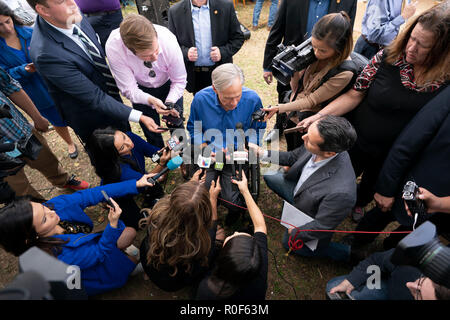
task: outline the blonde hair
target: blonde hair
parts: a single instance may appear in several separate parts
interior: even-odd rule
[[[136,14],[130,14],[125,17],[120,25],[120,35],[123,42],[127,48],[135,54],[137,50],[138,51],[146,50],[151,48],[155,39],[157,35],[156,31],[153,25],[148,19],[143,16]]]
[[[426,30],[434,34],[434,43],[424,63],[427,66],[420,84],[433,81],[448,81],[450,74],[450,58],[449,41],[450,11],[450,6],[448,2],[444,2],[431,8],[412,20],[390,45],[386,49],[387,53],[386,60],[387,63],[394,64],[404,53],[412,32],[418,23]]]

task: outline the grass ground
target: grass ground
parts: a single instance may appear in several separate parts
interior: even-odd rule
[[[352,269],[348,265],[332,262],[328,260],[296,257],[292,255],[286,256],[286,250],[281,247],[281,240],[285,229],[279,222],[266,217],[266,222],[268,226],[268,240],[269,248],[273,255],[269,253],[269,264],[268,287],[266,298],[270,300],[288,300],[297,299],[320,300],[325,298],[324,289],[327,281],[333,277],[347,273]],[[234,62],[244,70],[246,81],[245,86],[255,90],[260,96],[264,106],[277,102],[276,84],[267,85],[262,78],[262,63],[265,43],[269,32],[265,27],[267,20],[270,1],[265,1],[260,19],[260,29],[252,32],[251,37],[234,57]],[[126,286],[108,293],[93,298],[98,299],[188,299],[190,295],[190,288],[173,293],[168,293],[158,289],[150,280],[144,281],[142,274],[131,278]],[[81,152],[77,160],[71,160],[67,155],[67,147],[55,132],[51,131],[45,134],[51,148],[58,157],[66,170],[89,182],[94,186],[99,185],[99,180],[91,166],[85,152]],[[266,215],[276,218],[281,218],[282,200],[266,187],[262,180],[258,205]],[[14,278],[18,271],[17,263],[18,259],[0,249],[0,287],[4,286]],[[26,172],[33,186],[49,199],[65,192],[51,186],[41,174],[28,168]],[[106,212],[97,206],[85,210],[94,222],[95,231],[103,229],[106,223]],[[238,19],[246,26],[250,28],[253,9],[253,4],[247,0],[245,7],[240,1],[237,6]],[[165,187],[166,192],[170,193],[176,185],[183,182],[179,171],[170,172],[169,181]],[[359,27],[365,3],[360,2],[355,26],[354,39],[359,36]],[[354,230],[355,224],[348,218],[339,226],[339,230]],[[184,93],[185,116],[189,116],[189,107],[192,100],[192,94]],[[136,6],[125,7],[124,14],[135,12]],[[433,1],[427,0],[420,4],[421,11],[425,7],[430,5]],[[133,132],[143,135],[139,126],[133,125]],[[145,232],[139,232],[136,246],[142,238]],[[268,124],[268,129],[273,128],[275,116]],[[280,143],[280,149],[285,150],[285,143],[282,139]],[[375,242],[373,249],[379,248],[379,242]],[[150,159],[147,163],[148,170],[152,167]],[[335,241],[343,235],[335,235]],[[77,140],[78,148],[82,150],[80,143]]]

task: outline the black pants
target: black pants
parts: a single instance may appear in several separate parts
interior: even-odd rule
[[[87,17],[87,19],[95,31],[98,35],[100,39],[101,45],[105,51],[105,45],[108,38],[112,30],[119,28],[121,22],[122,22],[123,18],[122,13],[120,8],[113,13],[103,15],[95,16],[91,16]]]
[[[149,94],[159,99],[164,102],[168,95],[169,94],[171,81],[169,79],[163,86],[156,88],[150,88],[139,86],[140,89]],[[161,134],[153,132],[147,129],[146,125],[140,124],[146,138],[147,142],[159,148],[164,148],[164,142]],[[142,104],[133,104],[133,108],[143,112],[143,114],[153,119],[158,126],[161,126],[160,118],[159,114],[151,106]],[[183,96],[175,103],[179,108],[179,110],[183,111]],[[183,112],[181,112],[179,117],[183,117]],[[184,125],[182,125],[178,128],[184,128]]]
[[[213,70],[212,68],[208,71],[194,71],[194,75],[195,79],[194,84],[194,91],[193,93],[194,95],[199,91],[211,85],[212,81],[211,76]]]
[[[356,143],[348,152],[352,162],[356,178],[362,174],[361,182],[358,189],[356,206],[364,207],[372,201],[375,192],[374,188],[386,156],[386,154],[377,154],[364,152]]]
[[[292,132],[285,135],[287,146],[287,151],[291,151],[303,145],[303,141],[302,136],[305,134],[298,131],[294,132]],[[315,114],[315,112],[307,111],[303,112],[299,112],[299,119],[300,121]],[[285,129],[292,128],[296,126],[296,125],[297,124],[290,120],[286,120],[285,125]]]
[[[221,191],[219,197],[227,201],[220,200],[217,202],[221,204],[229,210],[229,212],[238,212],[240,213],[246,210],[236,206],[238,206],[246,208],[246,203],[237,186],[231,182],[232,172],[232,164],[226,164],[222,171],[218,171],[213,168],[207,169],[206,174],[205,186],[209,190],[212,180],[218,181],[216,179],[220,176]],[[242,168],[246,175],[249,176],[249,168],[248,164],[243,164]],[[236,170],[238,169],[238,165],[235,165]],[[233,204],[227,203],[229,202]]]
[[[280,135],[280,138],[284,131],[284,125],[286,121],[287,117],[286,113],[277,113],[276,118],[276,122],[274,128],[279,130],[279,137]],[[285,92],[291,90],[290,86],[285,86],[279,82],[277,81],[278,102],[279,104],[284,102],[283,101],[284,95]]]

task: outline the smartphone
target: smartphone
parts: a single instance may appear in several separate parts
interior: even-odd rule
[[[327,298],[330,300],[354,300],[354,298],[350,296],[350,295],[345,292],[337,292],[332,294],[329,292],[327,292]]]
[[[111,200],[111,199],[104,190],[101,190],[101,194],[102,193],[106,203],[115,210],[115,207]]]
[[[286,133],[299,132],[305,128],[302,127],[292,127],[294,128],[285,129],[284,131],[285,135]]]

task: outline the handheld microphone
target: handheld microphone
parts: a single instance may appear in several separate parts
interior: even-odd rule
[[[244,155],[244,160],[245,158],[245,137],[243,129],[243,124],[239,121],[236,125],[236,131],[238,131],[241,137],[241,141],[238,141],[238,152],[233,153],[233,160],[236,160],[238,164],[238,173],[237,180],[241,180],[242,178],[242,165],[245,160],[243,162],[243,160],[242,156]],[[247,157],[248,159],[248,154]]]
[[[156,184],[158,178],[167,172],[167,171],[176,169],[177,168],[183,163],[183,159],[179,156],[177,156],[173,158],[168,162],[166,167],[161,171],[154,176],[147,179],[148,182],[154,184]]]

